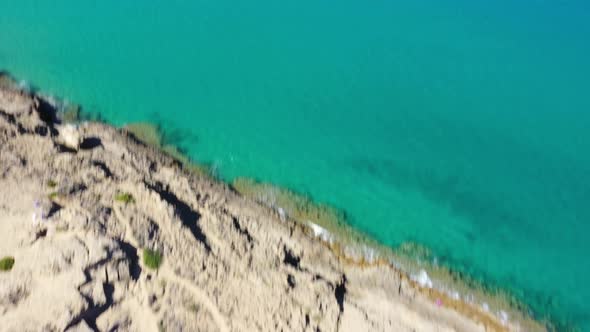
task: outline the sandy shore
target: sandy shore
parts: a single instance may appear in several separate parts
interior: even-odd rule
[[[314,230],[241,196],[224,184],[183,168],[180,163],[156,149],[145,145],[126,131],[98,123],[85,123],[78,126],[58,124],[54,108],[40,97],[21,91],[4,77],[0,82],[0,235],[0,257],[15,257],[12,270],[0,272],[0,331],[386,331],[472,331],[543,330],[542,326],[531,320],[512,321],[485,311],[481,307],[450,298],[443,293],[414,282],[406,274],[383,262],[359,265],[340,255],[315,236]],[[160,253],[163,262],[154,270],[146,265],[144,248]]]

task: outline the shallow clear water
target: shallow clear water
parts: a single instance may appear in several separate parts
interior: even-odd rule
[[[117,125],[146,120],[160,124],[169,143],[176,144],[197,160],[214,163],[223,177],[248,176],[286,186],[345,210],[354,226],[392,247],[410,239],[431,247],[442,261],[473,276],[512,291],[534,308],[537,314],[590,330],[589,242],[590,210],[590,5],[585,1],[500,0],[494,1],[377,0],[309,1],[146,0],[141,2],[72,0],[0,0],[0,67],[54,94],[82,104],[85,109]]]

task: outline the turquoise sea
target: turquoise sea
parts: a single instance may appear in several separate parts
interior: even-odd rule
[[[371,0],[281,0],[167,0],[119,1],[111,0],[0,0],[0,67],[54,95],[82,104],[85,110],[117,125],[147,120],[160,126],[168,143],[175,144],[195,160],[213,164],[223,179],[245,176],[278,184],[345,210],[353,227],[392,247],[411,240],[431,248],[439,261],[482,281],[509,291],[532,307],[537,317],[550,317],[562,331],[576,327],[590,332],[590,2],[583,0]]]

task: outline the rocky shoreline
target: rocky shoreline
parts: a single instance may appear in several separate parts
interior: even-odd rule
[[[13,257],[15,265],[0,274],[0,331],[394,331],[472,331],[545,330],[542,325],[528,318],[509,320],[416,282],[387,262],[379,261],[360,265],[317,237],[313,229],[239,194],[226,185],[183,167],[181,163],[157,149],[141,142],[127,131],[92,121],[78,125],[60,124],[53,105],[41,97],[23,90],[4,76],[0,78],[0,233],[5,237],[0,243],[0,257]]]

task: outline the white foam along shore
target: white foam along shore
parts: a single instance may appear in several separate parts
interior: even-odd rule
[[[78,126],[64,126],[57,122],[54,108],[47,100],[23,90],[3,75],[0,85],[0,233],[6,236],[0,244],[0,255],[14,258],[14,267],[0,273],[0,314],[3,331],[67,330],[72,331],[101,330],[158,331],[165,330],[248,331],[253,330],[320,331],[466,331],[543,330],[543,326],[531,320],[506,321],[474,304],[451,297],[429,286],[427,274],[414,280],[391,264],[380,264],[369,247],[363,250],[369,264],[359,264],[348,260],[328,245],[336,240],[326,229],[312,223],[306,226],[238,194],[222,183],[189,171],[177,161],[156,149],[139,142],[127,132],[101,123],[85,123]]]
[[[451,288],[443,282],[433,282],[425,269],[421,268],[414,273],[409,274],[409,278],[413,281],[420,287],[424,289],[432,289],[434,288],[443,293],[449,298],[456,301],[463,301],[475,306],[479,306],[482,311],[488,313],[493,314],[504,326],[508,326],[510,321],[510,314],[504,310],[498,309],[492,312],[488,303],[484,300],[476,301],[473,293],[460,294],[460,292]],[[361,243],[346,244],[343,249],[343,254],[348,258],[358,261],[366,262],[370,264],[375,263],[384,258],[376,248],[361,242]],[[332,244],[339,241],[337,237],[332,234],[326,229],[313,222],[309,221],[306,223],[312,231],[314,236],[327,243]],[[408,273],[409,269],[405,268],[394,258],[388,257],[389,264]],[[436,300],[437,305],[440,305],[440,300]]]

